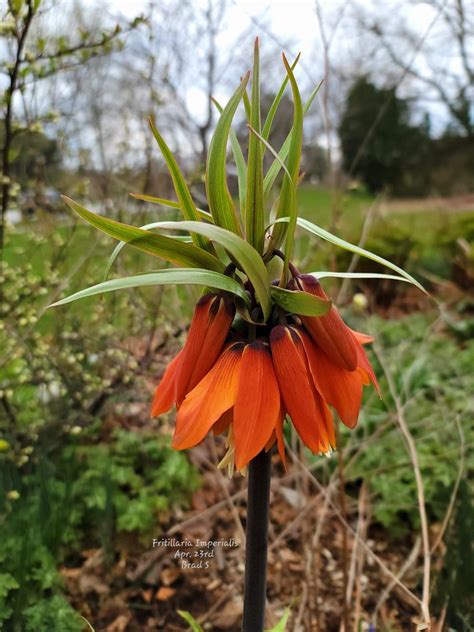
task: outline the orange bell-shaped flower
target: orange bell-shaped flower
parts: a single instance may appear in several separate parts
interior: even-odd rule
[[[222,294],[209,293],[202,297],[197,303],[185,345],[170,364],[156,390],[152,406],[152,416],[157,416],[169,410],[174,403],[179,407],[188,392],[194,388],[215,364],[225,342],[235,314],[235,307],[232,301]]]
[[[305,444],[314,453],[327,452],[334,443],[334,439],[332,415],[321,395],[314,385],[302,341],[295,328],[286,326],[277,326],[270,332],[270,342],[273,362],[284,406],[290,417],[298,433]]]
[[[357,367],[357,347],[351,331],[346,325],[335,307],[332,307],[326,315],[318,317],[299,316],[305,327],[313,339],[331,360],[334,364],[349,371],[355,371]],[[299,275],[290,281],[289,288],[301,290],[327,300],[327,296],[317,279],[310,275]]]

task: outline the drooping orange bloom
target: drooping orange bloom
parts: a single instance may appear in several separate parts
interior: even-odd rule
[[[331,307],[330,311],[325,316],[316,317],[301,316],[302,322],[313,339],[333,363],[349,371],[354,371],[357,367],[357,349],[352,332],[345,324],[335,307]],[[323,299],[328,300],[327,296],[317,279],[310,275],[299,275],[290,282],[290,289],[298,289],[309,293]]]
[[[302,342],[295,328],[286,326],[277,326],[270,332],[270,341],[273,361],[284,406],[302,440],[315,453],[329,451],[329,439],[328,426],[333,424],[330,412],[320,394],[315,388],[311,375]]]
[[[351,429],[356,426],[361,405],[363,387],[371,383],[378,389],[376,378],[362,345],[372,342],[372,337],[349,329],[334,306],[325,316],[313,317],[286,315],[286,324],[270,323],[262,327],[258,338],[251,343],[231,327],[236,310],[228,298],[218,294],[207,294],[198,303],[185,345],[168,367],[156,391],[151,414],[156,416],[176,405],[178,410],[173,445],[177,449],[189,448],[201,442],[210,431],[217,435],[227,431],[228,452],[225,461],[233,460],[237,469],[242,470],[262,449],[269,450],[276,442],[281,458],[285,460],[283,426],[285,418],[290,418],[303,443],[314,453],[327,453],[336,447],[332,408],[336,411],[342,422]],[[288,288],[307,292],[325,299],[326,295],[316,279],[308,275],[298,275],[290,281]]]
[[[268,344],[258,341],[249,344],[233,343],[226,348],[216,364],[206,376],[186,397],[177,414],[176,429],[173,441],[173,447],[180,449],[191,447],[202,440],[215,424],[220,424],[218,431],[222,432],[232,424],[236,467],[240,470],[267,445],[273,434],[280,432],[280,394]],[[224,417],[224,428],[220,423]]]
[[[213,293],[208,293],[199,300],[196,306],[186,342],[183,348],[169,365],[156,391],[152,406],[152,416],[158,416],[170,410],[173,405],[180,406],[188,392],[194,388],[214,365],[221,351],[233,321],[235,313],[235,307],[232,301],[226,296]]]

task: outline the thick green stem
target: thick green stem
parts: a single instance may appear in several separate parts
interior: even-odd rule
[[[263,632],[265,612],[268,536],[269,505],[271,472],[271,456],[269,452],[263,451],[249,463],[247,516],[246,533],[246,555],[244,605],[242,632]]]

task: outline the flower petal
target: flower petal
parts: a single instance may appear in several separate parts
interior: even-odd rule
[[[285,409],[287,410],[298,433],[305,444],[315,453],[321,450],[320,446],[327,444],[326,428],[325,420],[321,418],[321,412],[316,405],[314,393],[315,391],[309,370],[306,365],[304,352],[300,338],[292,333],[288,327],[277,326],[270,332],[270,340],[273,363]]]
[[[292,326],[291,329],[295,337],[299,339],[302,344],[301,353],[304,360],[313,394],[315,404],[318,415],[318,421],[320,432],[320,441],[319,446],[320,452],[327,453],[330,447],[336,448],[336,441],[333,420],[333,416],[323,396],[316,387],[309,362],[303,342],[304,335],[308,341],[313,344],[305,330],[301,327]]]
[[[202,349],[202,345],[208,326],[210,305],[216,300],[216,295],[210,293],[201,297],[196,305],[186,341],[182,351],[183,359],[180,370],[176,379],[175,394],[176,402],[180,405],[188,390],[188,384],[197,360]]]
[[[362,377],[359,371],[350,372],[332,363],[327,356],[310,338],[306,333],[302,331],[301,336],[315,386],[326,402],[335,408],[344,424],[350,428],[354,428],[357,422],[362,398]]]
[[[334,363],[350,371],[355,371],[357,367],[357,352],[354,337],[335,307],[332,307],[326,315],[318,317],[312,317],[300,316],[301,320],[313,339],[323,350]],[[320,284],[312,275],[300,275],[292,281],[296,288],[328,300],[327,296]]]
[[[376,340],[375,339],[374,337],[368,334],[363,333],[349,328],[351,332],[358,342],[363,345],[372,343]]]
[[[223,414],[233,406],[237,387],[238,373],[243,347],[242,343],[234,343],[224,351],[214,366],[191,392],[187,395],[178,412],[175,432],[173,440],[173,447],[177,449],[185,449],[200,443],[214,424],[218,421]]]
[[[210,293],[202,297],[197,304],[195,310],[186,342],[183,348],[183,358],[180,370],[176,379],[176,389],[175,394],[178,407],[180,406],[187,393],[193,389],[215,363],[221,351],[234,317],[235,309],[230,301],[222,296]]]
[[[218,421],[213,425],[212,430],[214,435],[217,436],[225,432],[233,421],[233,407],[222,414]]]
[[[324,401],[324,419],[326,427],[327,437],[328,435],[329,444],[331,448],[336,449],[336,439],[334,427],[334,421],[333,416],[326,403]],[[325,453],[330,448],[321,446],[321,451]]]
[[[245,346],[240,365],[238,383],[234,407],[234,428],[235,458],[236,468],[240,470],[264,448],[277,424],[280,410],[280,394],[269,350],[264,343],[257,341]]]
[[[285,450],[283,430],[283,426],[285,419],[286,415],[286,411],[284,409],[280,409],[279,417],[275,429],[267,442],[265,446],[265,451],[267,452],[272,449],[276,441],[279,454],[284,467],[285,471],[287,470],[286,455]]]
[[[182,349],[169,364],[159,384],[156,389],[152,404],[151,412],[151,416],[156,417],[170,410],[174,403],[175,383],[175,379],[180,367],[180,364],[182,360]]]
[[[366,383],[370,380],[375,388],[380,398],[381,398],[381,393],[379,385],[376,377],[372,367],[365,351],[360,343],[357,341],[357,354],[359,371],[364,371],[367,377]]]
[[[285,450],[283,430],[283,426],[285,419],[286,415],[286,411],[282,408],[280,409],[279,418],[275,430],[276,437],[277,441],[278,451],[284,467],[285,471],[287,470],[286,455]]]
[[[201,340],[201,351],[193,369],[188,386],[188,391],[192,389],[204,376],[214,364],[221,351],[234,318],[235,314],[234,302],[225,297],[221,296],[214,301],[210,307],[208,328],[207,329],[204,340]]]

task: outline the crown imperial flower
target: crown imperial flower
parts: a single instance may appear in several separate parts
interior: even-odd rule
[[[355,428],[361,406],[363,387],[371,384],[379,391],[377,380],[363,347],[374,339],[348,327],[320,284],[319,278],[335,275],[330,272],[301,274],[291,261],[297,226],[323,239],[392,269],[398,276],[377,274],[376,277],[400,278],[424,289],[405,271],[385,259],[342,240],[308,220],[297,217],[296,188],[299,183],[304,115],[317,93],[315,89],[304,106],[294,74],[298,58],[291,67],[283,54],[286,76],[262,125],[260,95],[259,48],[256,40],[251,90],[246,109],[250,134],[247,161],[231,126],[238,107],[245,100],[250,73],[246,74],[222,111],[210,143],[205,178],[208,212],[197,207],[175,158],[151,119],[151,129],[170,172],[178,201],[139,195],[135,199],[181,209],[183,221],[160,221],[138,228],[94,214],[68,198],[64,198],[71,208],[89,223],[121,241],[112,254],[107,271],[127,243],[174,266],[149,273],[106,281],[57,302],[61,304],[103,292],[146,285],[195,284],[208,289],[197,302],[184,346],[168,366],[157,387],[150,412],[156,417],[176,407],[177,415],[173,444],[176,449],[187,449],[201,442],[209,432],[227,435],[228,451],[223,461],[243,470],[261,451],[268,451],[276,444],[284,461],[283,427],[286,420],[291,421],[304,444],[314,453],[327,453],[335,448],[334,410],[346,426]],[[293,102],[293,123],[287,139],[278,152],[269,143],[273,120],[287,85],[291,87]],[[227,146],[230,139],[238,174],[238,201],[233,199],[227,184]],[[279,172],[284,175],[273,213],[269,196]],[[270,281],[269,263],[281,259],[281,276],[276,280]],[[270,169],[264,173],[264,155],[267,150],[275,157]],[[174,230],[187,233],[186,239],[174,237]]]
[[[341,239],[316,224],[298,217],[296,189],[301,179],[300,168],[304,116],[317,92],[319,85],[304,106],[294,74],[299,56],[291,67],[283,54],[286,75],[262,125],[260,94],[259,48],[256,40],[250,96],[247,92],[250,73],[246,74],[224,108],[216,104],[221,113],[208,149],[205,179],[208,212],[197,207],[174,156],[151,118],[150,125],[171,176],[177,200],[135,195],[136,199],[181,210],[182,221],[160,221],[138,228],[93,213],[66,197],[65,202],[83,219],[119,241],[108,262],[107,275],[123,247],[129,245],[172,265],[157,271],[105,281],[58,301],[55,305],[114,290],[153,285],[195,284],[207,289],[197,303],[184,346],[170,362],[155,391],[151,412],[155,418],[176,406],[176,423],[172,444],[178,451],[198,445],[209,434],[226,434],[227,452],[220,464],[243,471],[249,466],[243,630],[264,630],[266,550],[271,468],[270,452],[275,445],[285,465],[284,423],[290,421],[304,444],[315,454],[327,453],[336,448],[334,411],[348,428],[356,427],[364,388],[372,384],[380,395],[377,379],[363,347],[374,339],[349,328],[320,285],[321,277],[358,277],[357,273],[318,272],[302,275],[292,263],[296,228],[389,268],[397,276],[377,273],[376,278],[399,279],[424,288],[411,276],[392,262]],[[272,123],[288,84],[293,98],[293,124],[279,152],[270,145]],[[237,136],[230,127],[242,100],[250,134],[246,161]],[[227,146],[230,139],[237,171],[238,200],[234,200],[227,185]],[[280,172],[283,178],[275,203],[269,197]],[[268,267],[280,261],[280,278],[271,281]],[[264,154],[268,150],[275,158],[265,173]]]
[[[301,320],[314,341],[327,355],[333,363],[349,371],[354,371],[357,366],[357,350],[353,335],[343,321],[336,308],[332,306],[327,314],[317,318],[315,317],[301,316]],[[317,279],[310,275],[299,275],[290,281],[289,285],[290,289],[299,289],[328,301],[327,296]]]
[[[197,304],[186,341],[182,349],[170,364],[156,390],[151,412],[156,417],[176,404],[178,410],[173,445],[177,449],[190,448],[201,442],[211,430],[215,435],[228,431],[229,452],[225,462],[231,457],[237,469],[242,470],[262,450],[269,450],[275,443],[284,462],[283,422],[287,417],[291,420],[304,444],[314,453],[327,453],[336,447],[332,407],[350,429],[356,425],[361,404],[363,386],[372,383],[378,388],[375,376],[362,346],[373,339],[369,336],[352,331],[344,322],[334,306],[322,317],[307,317],[296,314],[286,314],[286,325],[270,321],[262,326],[261,336],[252,342],[247,339],[245,332],[233,327],[236,310],[230,298],[215,294],[205,294]],[[296,275],[287,286],[328,300],[318,281],[309,275]]]

